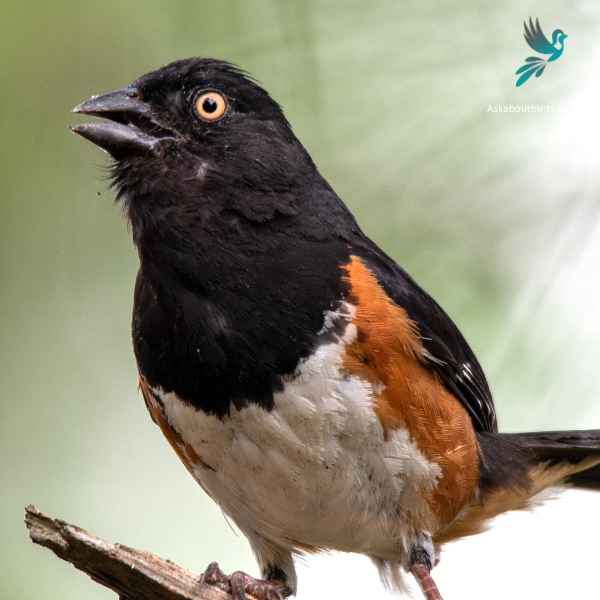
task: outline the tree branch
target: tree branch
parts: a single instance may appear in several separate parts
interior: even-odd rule
[[[202,583],[201,577],[167,560],[162,559],[151,553],[130,548],[126,546],[107,542],[75,526],[57,519],[52,519],[31,505],[26,507],[25,521],[31,540],[35,543],[49,548],[60,558],[71,563],[78,569],[88,574],[92,579],[116,592],[122,600],[231,600],[230,592],[221,587]],[[252,596],[247,594],[248,600],[253,600]]]

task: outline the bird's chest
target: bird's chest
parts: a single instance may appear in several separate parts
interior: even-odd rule
[[[413,527],[414,507],[426,506],[423,497],[439,478],[439,467],[425,459],[406,430],[399,429],[387,437],[373,408],[379,389],[371,383],[344,373],[342,366],[345,347],[355,333],[350,324],[343,338],[317,347],[313,354],[301,363],[295,373],[285,379],[283,389],[275,394],[271,410],[252,403],[223,417],[210,415],[183,402],[174,394],[154,389],[149,407],[156,420],[163,420],[161,427],[194,477],[211,497],[233,518],[242,530],[255,532],[288,547],[328,547],[358,551],[394,552],[403,528]]]

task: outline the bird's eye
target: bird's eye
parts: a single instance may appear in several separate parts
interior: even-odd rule
[[[228,107],[226,99],[218,92],[211,91],[200,94],[195,101],[195,110],[200,119],[206,122],[215,122],[222,118],[226,112]]]

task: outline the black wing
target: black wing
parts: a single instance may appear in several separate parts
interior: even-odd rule
[[[543,32],[539,23],[539,19],[536,19],[535,25],[530,16],[529,23],[529,27],[526,21],[524,23],[524,36],[527,43],[533,50],[543,54],[553,54],[556,50],[552,45]]]
[[[495,432],[498,430],[496,413],[493,398],[483,370],[476,357],[458,328],[444,311],[408,274],[371,242],[367,240],[367,246],[361,254],[383,288],[393,301],[406,310],[408,315],[418,328],[425,352],[423,358],[424,363],[438,375],[446,388],[456,396],[468,412],[477,431]]]

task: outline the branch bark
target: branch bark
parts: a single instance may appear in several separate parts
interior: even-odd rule
[[[25,521],[31,540],[35,543],[50,549],[60,558],[71,563],[78,569],[86,573],[95,581],[117,593],[122,600],[232,600],[229,591],[216,585],[203,584],[201,577],[171,562],[148,552],[134,549],[120,544],[109,543],[75,526],[60,520],[51,518],[30,505],[26,507]],[[251,595],[247,594],[248,600],[255,600]]]

